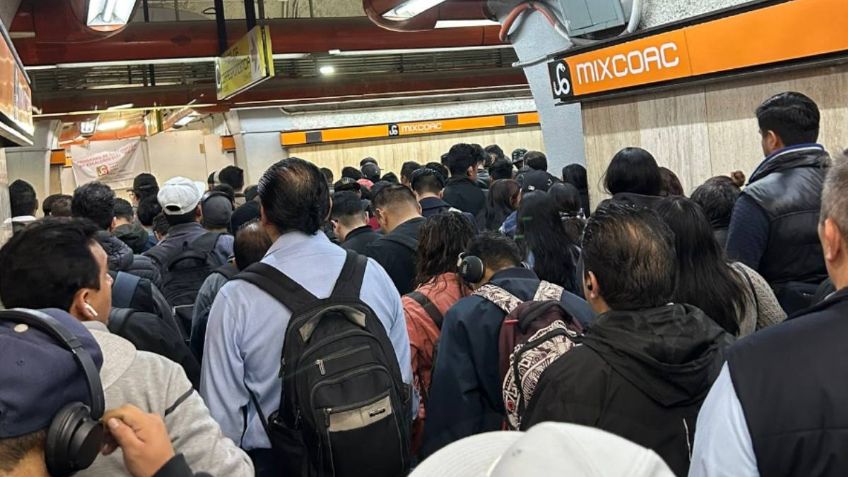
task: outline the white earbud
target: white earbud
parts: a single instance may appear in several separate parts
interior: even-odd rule
[[[87,311],[95,318],[99,317],[98,316],[98,314],[96,311],[90,304],[86,303],[84,306]]]

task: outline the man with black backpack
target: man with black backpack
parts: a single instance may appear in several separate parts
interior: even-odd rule
[[[401,295],[411,292],[414,288],[414,281],[416,274],[416,262],[419,230],[425,221],[421,214],[421,207],[412,191],[407,187],[400,185],[392,185],[381,188],[374,198],[372,204],[376,212],[376,216],[385,235],[369,244],[365,254],[373,258],[385,269]]]
[[[189,337],[193,307],[198,292],[206,278],[216,269],[226,264],[233,251],[233,236],[224,233],[207,231],[200,223],[202,217],[201,200],[204,196],[203,185],[182,177],[177,177],[169,180],[162,185],[157,197],[170,227],[167,237],[144,254],[149,257],[159,266],[162,275],[161,290],[174,310],[174,315],[178,317],[184,336]]]
[[[330,213],[329,187],[316,165],[291,157],[270,167],[259,182],[263,224],[274,243],[262,261],[247,268],[221,289],[209,314],[200,390],[223,432],[247,450],[256,464],[257,476],[302,475],[387,477],[405,475],[410,466],[409,427],[418,403],[411,394],[410,347],[401,301],[387,274],[376,262],[332,244],[321,230]]]
[[[512,310],[509,300],[517,302],[558,299],[566,313],[582,325],[587,324],[594,316],[584,300],[560,288],[555,291],[541,281],[532,270],[521,267],[521,255],[515,242],[497,233],[485,232],[472,241],[463,255],[460,270],[463,279],[475,289],[475,293],[458,301],[446,314],[443,321],[427,408],[427,420],[421,454],[425,457],[456,440],[476,434],[502,429],[507,415],[503,398],[499,343],[505,319]]]

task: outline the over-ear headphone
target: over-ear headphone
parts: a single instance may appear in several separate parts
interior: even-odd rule
[[[478,283],[482,281],[485,274],[485,266],[482,260],[478,257],[462,253],[459,255],[458,266],[458,273],[463,280],[468,283]]]
[[[104,441],[104,429],[99,420],[104,412],[105,400],[98,370],[92,358],[82,345],[78,338],[68,331],[54,318],[38,311],[23,309],[14,309],[0,312],[0,320],[24,324],[45,333],[71,352],[77,362],[84,372],[89,390],[90,406],[80,402],[72,402],[61,408],[53,418],[48,430],[45,451],[45,460],[49,474],[54,477],[64,477],[89,467],[94,461],[101,449]]]
[[[434,169],[425,167],[421,167],[412,173],[410,179],[410,184],[413,190],[415,190],[415,185],[417,181],[426,176],[434,176],[438,183],[440,188],[443,189],[446,185],[446,180],[441,173]]]
[[[230,196],[224,192],[215,190],[210,191],[206,191],[203,195],[200,202],[202,206],[208,200],[213,197],[223,197],[227,198],[230,202],[233,208],[236,208]]]

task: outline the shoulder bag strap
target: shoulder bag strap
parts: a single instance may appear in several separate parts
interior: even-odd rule
[[[124,272],[118,272],[112,287],[112,303],[115,308],[130,308],[132,298],[138,285],[140,282],[140,277]]]
[[[418,291],[414,291],[407,294],[406,296],[412,299],[422,307],[439,329],[441,329],[443,320],[443,316],[436,305],[425,295]]]
[[[255,393],[246,386],[245,387],[250,395],[250,399],[257,412],[264,430],[267,436],[271,439],[271,435],[269,431],[268,422],[262,410]]]
[[[347,250],[347,255],[342,269],[331,294],[331,298],[343,298],[359,300],[361,290],[367,265],[367,258],[351,250]]]
[[[315,296],[282,272],[271,266],[260,262],[252,265],[234,277],[233,280],[242,280],[252,284],[263,290],[289,309],[293,315],[306,310],[317,300]]]
[[[750,276],[745,269],[745,267],[739,264],[735,264],[735,268],[740,271],[745,278],[750,288],[754,301],[756,308],[755,310],[758,316],[760,307],[759,302],[757,295],[757,291]]]
[[[489,301],[500,308],[508,315],[520,305],[524,302],[509,292],[502,288],[492,284],[486,284],[476,290],[474,294],[483,298]]]

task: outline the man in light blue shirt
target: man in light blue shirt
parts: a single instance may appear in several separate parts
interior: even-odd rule
[[[245,281],[231,281],[222,288],[215,300],[209,316],[201,380],[201,392],[214,418],[219,422],[224,433],[247,451],[260,451],[271,447],[258,413],[251,401],[250,392],[255,394],[265,417],[279,409],[282,381],[279,376],[285,331],[291,316],[289,310],[265,292]],[[327,184],[317,167],[299,159],[291,158],[279,162],[266,171],[259,183],[263,224],[274,242],[262,262],[278,269],[319,299],[329,297],[339,276],[346,257],[346,251],[330,242],[320,228],[329,215],[330,201]],[[396,354],[404,383],[412,383],[410,346],[400,297],[388,275],[375,261],[369,260],[363,281],[360,297],[374,312],[385,328]],[[263,476],[264,464],[256,452],[252,452],[257,466],[257,476]],[[418,404],[414,402],[410,414],[410,421]]]

